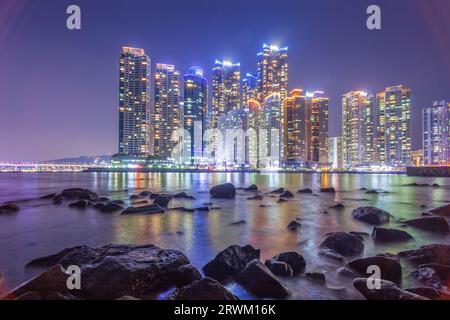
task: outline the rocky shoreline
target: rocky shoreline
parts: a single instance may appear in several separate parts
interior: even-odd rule
[[[220,252],[199,270],[194,266],[186,255],[180,251],[162,249],[153,245],[110,244],[99,248],[80,246],[65,249],[53,255],[39,258],[29,262],[26,268],[45,268],[46,270],[34,278],[5,294],[1,299],[12,300],[77,300],[156,299],[166,292],[165,299],[176,300],[235,300],[240,299],[225,287],[232,282],[238,284],[257,298],[290,299],[293,294],[285,282],[289,279],[299,277],[327,286],[327,275],[317,270],[305,271],[308,262],[299,251],[281,252],[267,260],[261,262],[261,251],[253,246],[232,245]],[[450,290],[447,286],[450,279],[450,244],[432,244],[412,250],[402,251],[397,254],[381,253],[374,256],[364,256],[365,242],[370,241],[387,243],[406,242],[412,240],[412,235],[401,229],[384,228],[383,225],[394,219],[403,226],[407,226],[444,236],[449,233],[450,204],[423,212],[419,217],[407,220],[398,219],[389,212],[370,206],[354,208],[351,214],[356,221],[373,226],[372,234],[339,231],[327,234],[317,249],[317,254],[337,263],[336,273],[353,279],[353,286],[367,299],[421,300],[425,299],[442,300],[450,299]],[[162,214],[169,210],[184,212],[219,210],[210,203],[204,203],[202,207],[169,207],[172,199],[195,200],[192,196],[184,192],[173,194],[144,191],[129,198],[131,206],[125,208],[125,201],[111,200],[87,189],[71,188],[58,193],[45,195],[39,199],[51,201],[55,206],[67,204],[71,208],[82,210],[91,208],[102,213],[139,214]],[[248,201],[261,200],[265,197],[278,198],[278,202],[288,201],[295,196],[293,192],[282,188],[268,192],[260,192],[256,184],[242,189],[228,183],[210,188],[209,194],[212,199],[234,199],[238,190],[248,193]],[[81,267],[81,290],[69,290],[66,281],[71,275],[66,269],[73,265]],[[380,289],[370,289],[367,285],[367,268],[374,265],[379,266],[381,273]],[[412,276],[420,286],[403,289],[401,281],[405,264],[416,266]],[[20,202],[8,202],[0,205],[0,214],[20,214]],[[301,232],[302,223],[294,219],[286,228],[288,232]],[[326,194],[338,192],[333,188],[324,188],[319,191]],[[312,189],[300,189],[297,194],[313,194]],[[5,281],[0,272],[0,294]],[[338,204],[331,208],[341,210],[346,205]],[[366,190],[368,194],[380,191]],[[246,223],[242,220],[233,224]]]

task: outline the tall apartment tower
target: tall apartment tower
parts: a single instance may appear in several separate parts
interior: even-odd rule
[[[282,48],[271,45],[271,46],[264,44],[262,52],[257,54],[258,64],[257,62],[258,89],[261,102],[272,93],[279,93],[282,102],[287,97],[288,93],[288,47]]]
[[[424,165],[450,165],[450,103],[443,101],[435,101],[432,106],[422,109],[422,118],[423,128],[422,126],[423,159]]]
[[[208,105],[208,85],[207,81],[203,76],[203,70],[199,67],[192,67],[184,76],[184,96],[183,121],[184,129],[188,131],[190,138],[185,143],[185,147],[191,163],[198,163],[203,157],[204,146],[203,143],[203,136],[206,129],[206,125]]]
[[[265,113],[263,108],[259,102],[255,100],[248,100],[247,105],[248,112],[247,135],[248,162],[252,168],[256,169],[264,166],[265,162],[267,158],[267,136],[265,118]]]
[[[251,74],[252,73],[247,73],[245,77],[242,81],[242,106],[248,106],[249,99],[250,100],[254,100],[259,101],[258,90],[258,80],[257,75]]]
[[[383,92],[375,94],[375,97],[373,113],[373,128],[374,132],[373,149],[373,162],[379,164],[385,164],[386,160],[386,138],[385,134],[386,122],[386,114],[385,116],[386,108],[386,101],[385,96],[387,95]]]
[[[311,93],[306,93],[307,101],[307,118],[309,123],[307,125],[307,139],[308,161],[313,165],[328,166],[328,140],[329,136],[328,121],[328,116],[329,98],[323,96],[323,91],[316,91]]]
[[[386,165],[397,168],[407,166],[411,164],[411,130],[410,126],[411,104],[411,89],[405,87],[400,85],[386,88],[384,92],[385,96],[385,138],[386,144],[385,148],[386,158]]]
[[[227,115],[229,111],[240,109],[240,64],[227,61],[220,61],[216,60],[212,75],[212,103],[209,116],[209,128],[217,128],[218,120],[219,116]]]
[[[119,91],[119,144],[118,148],[120,154],[126,154],[136,156],[148,156],[153,153],[152,140],[153,133],[150,123],[151,107],[150,103],[151,99],[150,94],[150,58],[146,55],[144,50],[137,48],[123,47],[120,58]]]
[[[306,98],[303,94],[303,89],[294,89],[284,101],[283,124],[283,142],[284,146],[283,153],[283,161],[286,166],[297,166],[306,164],[308,159],[307,142],[307,131],[309,123],[307,108]]]
[[[281,93],[275,92],[266,97],[264,100],[263,106],[265,114],[265,123],[267,131],[267,153],[268,157],[267,166],[273,168],[277,168],[281,167],[282,161],[283,149],[282,136],[283,138],[282,123],[282,108]]]
[[[152,116],[152,121],[154,129],[154,155],[163,159],[167,159],[171,157],[172,150],[177,145],[178,141],[172,141],[172,136],[175,130],[181,129],[181,115],[180,98],[179,79],[180,75],[173,65],[157,63],[156,65],[155,78],[155,90],[154,94],[155,98],[155,105],[154,112]]]

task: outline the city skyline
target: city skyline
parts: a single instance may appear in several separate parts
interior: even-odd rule
[[[383,30],[372,32],[365,28],[365,4],[354,2],[344,5],[323,1],[317,4],[306,1],[299,4],[281,2],[275,11],[268,10],[270,3],[264,3],[265,10],[256,8],[251,1],[234,10],[225,7],[225,14],[235,13],[234,20],[241,31],[221,29],[208,15],[218,8],[216,4],[208,4],[199,13],[208,28],[203,28],[191,19],[186,23],[178,23],[170,27],[168,33],[186,26],[186,32],[196,31],[203,37],[191,41],[193,50],[187,49],[185,39],[168,46],[164,35],[157,35],[151,27],[155,23],[139,22],[142,14],[132,10],[136,16],[133,20],[128,12],[117,37],[108,32],[114,16],[100,15],[101,19],[94,20],[100,13],[98,5],[79,1],[86,18],[83,30],[76,34],[59,27],[49,16],[56,15],[60,5],[43,5],[30,16],[32,7],[25,6],[20,13],[30,18],[22,21],[16,33],[29,42],[10,41],[8,48],[2,43],[0,83],[2,90],[2,105],[7,110],[8,118],[2,117],[0,133],[5,137],[0,146],[9,149],[7,140],[12,138],[18,147],[1,157],[7,160],[44,160],[80,155],[113,154],[117,148],[117,112],[117,50],[122,45],[145,48],[152,60],[173,65],[183,74],[192,66],[199,65],[206,73],[206,79],[215,59],[228,59],[241,63],[241,80],[247,72],[256,73],[254,61],[264,42],[289,46],[289,91],[296,88],[325,91],[330,100],[330,125],[330,137],[340,136],[340,102],[342,94],[351,90],[380,91],[387,86],[403,84],[411,88],[413,93],[412,114],[413,150],[421,148],[421,110],[436,100],[448,99],[449,68],[446,36],[449,29],[444,27],[448,22],[436,18],[431,22],[427,17],[436,7],[431,1],[410,6],[405,10],[399,10],[405,2],[391,3],[380,1],[383,12]],[[41,63],[29,65],[30,61],[21,59],[23,53],[33,48]],[[34,71],[26,78],[19,78],[23,85],[19,94],[12,84],[17,83],[21,68]],[[56,56],[46,48],[57,38],[61,45],[60,56]],[[201,3],[190,8],[181,3],[177,3],[185,16],[201,7]],[[324,7],[345,9],[342,14],[348,19],[332,14],[333,10],[321,11]],[[163,11],[169,4],[154,2],[152,12]],[[354,45],[340,41],[350,37],[360,40],[357,51]],[[247,15],[252,17],[253,25],[247,26],[244,22]],[[46,30],[39,39],[32,39],[34,33]],[[415,33],[415,41],[409,41],[404,35]],[[262,23],[270,12],[273,23]],[[314,22],[320,13],[323,26],[319,26]],[[387,54],[379,46],[388,46],[393,49]],[[102,35],[98,43],[90,41],[98,36],[100,31]],[[111,8],[118,8],[120,2],[111,2]],[[369,43],[375,44],[370,51],[364,47]],[[134,28],[139,25],[146,26],[141,32]],[[419,42],[427,51],[417,50]],[[96,34],[92,28],[102,26]],[[88,109],[92,117],[85,118]],[[100,55],[105,59],[91,59]],[[70,147],[65,143],[69,138],[71,142]],[[11,41],[16,38],[6,34]],[[42,22],[44,15],[49,22]],[[289,10],[297,14],[288,15]],[[49,85],[55,89],[47,91]],[[449,9],[444,5],[440,10]],[[211,42],[213,32],[215,41]],[[261,31],[255,31],[257,25]],[[31,112],[25,110],[40,110]]]

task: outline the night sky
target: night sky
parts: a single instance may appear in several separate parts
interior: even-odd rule
[[[118,65],[121,45],[144,48],[154,64],[158,62],[175,64],[182,74],[192,65],[204,67],[208,80],[215,59],[228,59],[241,63],[241,73],[256,72],[256,55],[265,43],[289,46],[289,89],[299,87],[309,90],[322,89],[330,98],[330,136],[339,135],[341,122],[341,95],[349,90],[360,89],[377,92],[389,85],[405,84],[413,89],[413,149],[420,148],[420,110],[437,99],[450,99],[450,1],[446,0],[233,0],[148,0],[144,1],[86,0],[0,0],[0,160],[45,160],[72,156],[110,154],[117,152],[118,122]],[[66,7],[71,4],[78,4],[82,11],[82,31],[69,31],[66,27]],[[366,27],[366,8],[373,3],[382,8],[382,31],[369,31]]]

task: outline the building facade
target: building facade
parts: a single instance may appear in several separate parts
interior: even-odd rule
[[[308,162],[307,139],[307,131],[309,123],[306,98],[303,94],[303,89],[294,89],[284,101],[283,124],[283,138],[284,150],[283,157],[284,165],[289,167],[292,166],[299,166],[304,165]]]
[[[288,94],[288,47],[282,48],[271,45],[271,46],[264,44],[262,52],[257,54],[257,70],[259,98],[260,102],[261,102],[270,95],[274,93],[279,93],[281,101],[284,101]]]
[[[250,100],[254,100],[259,101],[258,86],[258,76],[250,73],[247,73],[245,77],[242,81],[242,106],[247,106],[249,101]]]
[[[443,101],[435,101],[433,105],[422,110],[422,135],[423,157],[423,161],[424,165],[450,165],[450,107],[450,103]]]
[[[307,100],[307,118],[309,122],[307,125],[307,139],[308,161],[312,167],[313,166],[328,167],[328,140],[329,136],[328,121],[328,116],[329,98],[323,96],[323,91],[314,91],[316,92],[306,94]]]

